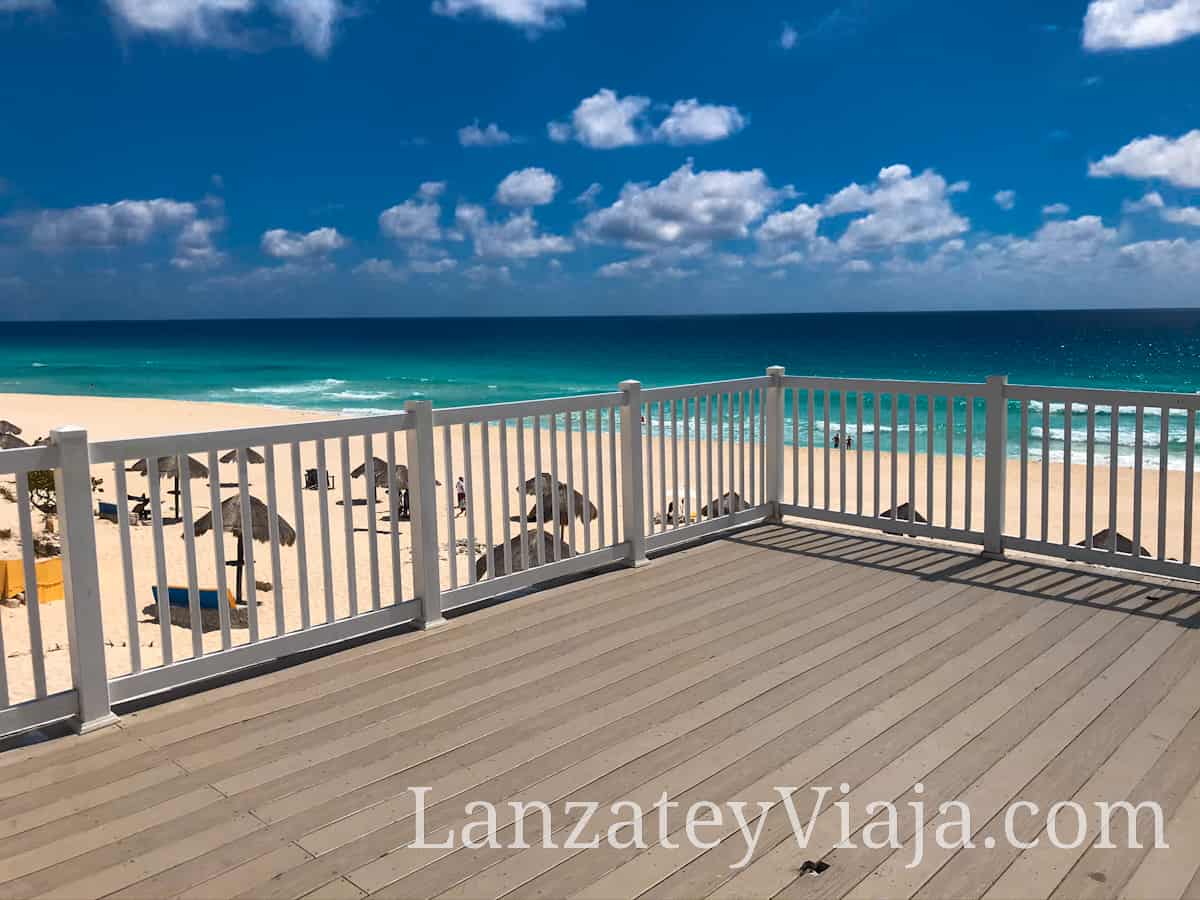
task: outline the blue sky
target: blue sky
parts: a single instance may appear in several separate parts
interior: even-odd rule
[[[167,316],[665,313],[1200,304],[1200,0],[1115,0],[983,3],[864,0],[714,4],[659,0],[0,0],[0,316],[10,318]]]

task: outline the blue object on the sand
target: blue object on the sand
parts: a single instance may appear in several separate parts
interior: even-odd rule
[[[189,592],[187,587],[168,586],[168,601],[171,606],[184,607],[189,607]],[[200,609],[218,609],[219,596],[217,589],[198,589]],[[156,605],[158,601],[158,586],[151,586]],[[234,597],[227,591],[227,601],[230,606],[234,606]]]

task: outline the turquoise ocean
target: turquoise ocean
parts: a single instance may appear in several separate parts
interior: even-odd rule
[[[791,374],[980,382],[989,374],[1007,374],[1013,383],[1192,392],[1200,391],[1200,311],[1121,311],[826,314],[654,318],[210,320],[136,322],[6,323],[0,374],[0,392],[166,398],[276,405],[354,415],[396,410],[409,398],[428,398],[437,406],[455,406],[615,390],[618,381],[634,377],[648,387],[758,375],[770,364],[784,365]],[[1053,408],[1047,446],[1049,458],[1061,458],[1065,421],[1060,407]],[[1180,413],[1169,420],[1171,464],[1182,458],[1187,420]],[[1121,459],[1132,449],[1135,428],[1132,410],[1120,411]],[[1157,456],[1160,419],[1147,415],[1144,436],[1148,456]],[[906,410],[901,410],[900,448],[904,449]],[[1108,420],[1100,418],[1097,431],[1107,440]],[[934,447],[944,446],[944,436],[932,435]],[[1076,413],[1072,430],[1083,425]]]

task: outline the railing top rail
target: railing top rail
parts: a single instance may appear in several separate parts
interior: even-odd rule
[[[52,469],[58,467],[60,455],[58,448],[53,446],[38,446],[34,447],[5,450],[0,450],[0,475],[11,475],[38,470]]]
[[[619,404],[624,396],[619,392],[611,392],[564,397],[437,409],[433,413],[435,426],[486,422],[581,411]]]
[[[1200,409],[1200,394],[1140,391],[1099,388],[1050,387],[1026,385],[1008,385],[1005,389],[1005,398],[1012,400],[1048,400],[1082,404],[1157,407],[1180,409]]]
[[[909,393],[967,396],[982,396],[987,387],[986,382],[961,382],[852,378],[785,375],[782,380],[785,387],[805,387],[817,389],[838,390],[850,389],[863,391]]]
[[[385,415],[332,419],[276,425],[104,441],[91,443],[91,462],[95,464],[121,462],[126,460],[247,447],[283,444],[301,441],[324,440],[405,430],[411,427],[410,414],[403,412]]]
[[[740,379],[734,379],[643,389],[640,396],[644,402],[673,399],[742,390],[750,390],[766,387],[769,380],[765,375]]]

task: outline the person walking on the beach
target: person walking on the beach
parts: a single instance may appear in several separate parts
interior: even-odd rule
[[[464,477],[458,476],[455,486],[457,511],[456,516],[465,514],[467,510],[467,498]]]

